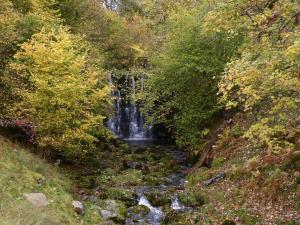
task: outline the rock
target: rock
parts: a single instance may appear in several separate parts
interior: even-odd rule
[[[145,166],[141,163],[134,161],[124,161],[123,164],[124,167],[128,169],[134,169],[139,170],[146,169],[146,166]]]
[[[135,223],[142,224],[146,224],[146,220],[148,215],[150,211],[151,210],[147,207],[142,205],[137,205],[139,206],[134,206],[128,209],[127,212],[126,224],[137,224]]]
[[[88,197],[89,201],[93,202],[91,203],[95,203],[99,200],[98,199],[97,197],[92,195],[93,196],[90,196]]]
[[[121,223],[125,221],[126,211],[126,207],[123,202],[118,201],[114,200],[104,200],[100,206],[100,213],[103,219],[106,220],[112,220],[117,222],[121,222]]]
[[[79,201],[72,201],[72,205],[76,213],[80,215],[84,213],[84,205]]]
[[[130,212],[137,214],[141,214],[146,215],[150,212],[150,209],[147,207],[143,205],[139,205],[132,207],[127,211]]]
[[[34,206],[37,207],[43,207],[48,205],[47,199],[46,196],[42,193],[26,193],[22,196],[24,196],[24,198]]]
[[[224,172],[222,172],[218,174],[207,180],[203,182],[204,186],[208,186],[215,183],[225,179],[226,175]]]
[[[158,207],[168,205],[170,205],[172,201],[170,193],[162,191],[160,192],[159,191],[155,192],[145,193],[146,198],[150,201],[153,206]]]

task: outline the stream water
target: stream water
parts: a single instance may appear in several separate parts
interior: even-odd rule
[[[145,119],[140,110],[139,104],[135,102],[134,97],[137,90],[136,79],[133,75],[132,77],[126,77],[126,88],[130,87],[132,96],[131,100],[126,102],[124,96],[122,96],[120,90],[115,90],[112,94],[115,98],[115,112],[113,117],[107,123],[108,128],[119,138],[125,141],[130,145],[150,145],[161,144],[160,141],[154,140],[151,127],[145,127]],[[177,193],[178,189],[182,188],[186,180],[183,174],[179,171],[176,171],[165,178],[165,182],[160,185],[154,186],[148,186],[136,187],[137,205],[148,207],[149,211],[147,214],[143,214],[128,212],[129,217],[126,220],[125,224],[128,225],[160,225],[165,216],[165,214],[162,208],[153,206],[152,204],[146,196],[152,193],[171,193],[171,202],[169,206],[173,211],[184,211],[189,209],[180,203]],[[187,161],[185,153],[177,150],[170,151],[173,159],[177,161],[180,165],[180,170],[187,169]],[[138,81],[140,90],[143,91],[144,87],[144,79],[143,77]],[[109,81],[112,85],[113,81],[110,77]]]
[[[164,183],[160,185],[154,186],[141,186],[136,188],[137,199],[138,205],[142,205],[147,207],[149,209],[149,213],[145,215],[143,214],[136,214],[126,219],[126,225],[160,225],[164,218],[165,214],[162,208],[153,206],[152,204],[146,196],[152,193],[170,193],[171,202],[169,206],[172,210],[179,212],[183,212],[191,210],[191,208],[185,207],[179,200],[177,193],[179,191],[182,189],[186,181],[185,177],[180,171],[176,171],[168,176],[167,176]],[[186,157],[186,155],[181,151],[174,150],[170,153],[174,158],[181,165],[179,170],[183,170],[188,168]]]

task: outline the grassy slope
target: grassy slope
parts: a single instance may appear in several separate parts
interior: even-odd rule
[[[0,221],[0,225],[35,225],[39,224],[43,225],[54,224],[72,225],[79,224],[87,225],[91,224],[101,224],[100,217],[96,209],[91,205],[86,205],[86,212],[84,216],[80,217],[76,216],[72,207],[71,181],[65,176],[59,173],[55,168],[36,156],[23,149],[0,136]],[[45,194],[49,203],[47,207],[40,209],[33,207],[23,199],[23,193],[34,193],[41,192]],[[45,179],[42,185],[37,184],[40,179]]]
[[[236,124],[225,129],[222,135],[220,135],[217,142],[214,147],[214,159],[211,168],[200,168],[190,175],[186,189],[193,193],[197,191],[206,197],[206,204],[199,209],[200,220],[202,225],[221,224],[224,220],[229,219],[234,221],[238,224],[249,225],[272,225],[276,224],[296,225],[300,225],[300,173],[299,169],[300,164],[299,155],[291,156],[292,155],[267,157],[265,151],[261,149],[253,149],[242,137],[243,132],[247,126],[245,118],[240,118],[237,116],[234,120]],[[203,182],[221,171],[226,171],[227,176],[225,180],[207,187],[203,187]]]

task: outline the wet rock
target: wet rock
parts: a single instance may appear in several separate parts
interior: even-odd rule
[[[167,184],[178,187],[178,188],[182,188],[182,185],[183,187],[186,179],[185,178],[182,174],[172,174],[170,175],[165,178],[165,180],[167,183]]]
[[[210,185],[218,182],[225,179],[226,175],[225,172],[222,172],[218,174],[207,180],[203,182],[204,186],[208,186]]]
[[[76,213],[80,215],[84,213],[84,205],[79,201],[72,201],[72,205]]]
[[[106,200],[102,202],[100,206],[100,213],[103,219],[106,220],[110,220],[121,223],[125,221],[126,211],[126,207],[123,202],[114,200]]]
[[[168,192],[164,192],[159,191],[155,192],[145,193],[145,195],[149,201],[150,201],[153,206],[158,207],[168,205],[170,205],[172,201],[171,197],[172,197],[170,193]]]
[[[24,196],[24,198],[34,206],[37,207],[43,207],[48,205],[47,199],[46,196],[42,193],[26,193],[22,196]]]
[[[151,210],[147,207],[142,205],[137,205],[139,206],[136,206],[129,208],[127,212],[127,216],[125,224],[134,224],[136,223],[141,224],[145,223],[146,225],[146,219],[150,211]]]

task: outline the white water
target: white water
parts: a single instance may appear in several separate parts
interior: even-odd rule
[[[126,75],[126,84],[131,90],[133,97],[130,101],[130,103],[125,103],[121,95],[120,90],[113,92],[112,95],[116,97],[115,106],[115,113],[113,117],[108,121],[108,128],[116,134],[117,136],[126,140],[152,140],[151,127],[145,128],[145,122],[143,114],[141,113],[138,105],[135,101],[136,88],[137,88],[135,77],[131,75],[130,79]],[[140,82],[141,88],[140,86],[142,92],[144,88],[144,78],[141,78]],[[113,82],[111,76],[109,78],[109,83],[113,86]]]
[[[147,219],[148,225],[160,225],[161,220],[163,219],[164,215],[163,211],[159,208],[153,207],[148,200],[144,195],[141,195],[140,199],[138,204],[141,205],[148,207],[150,210],[149,214]]]
[[[182,210],[186,208],[180,203],[180,202],[178,198],[178,196],[175,196],[172,201],[171,206],[172,209],[175,210]]]

